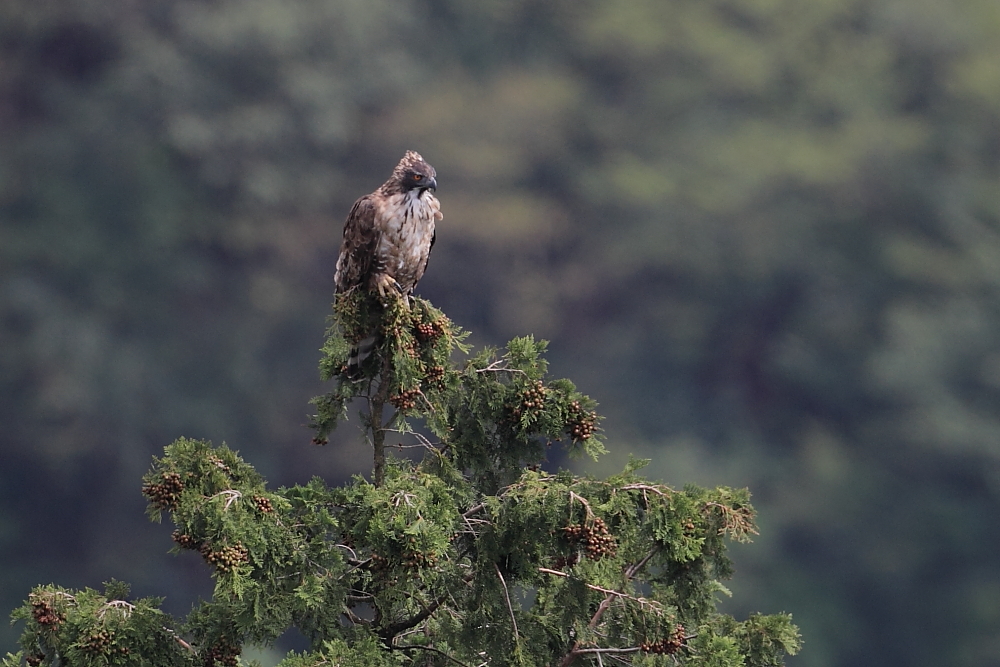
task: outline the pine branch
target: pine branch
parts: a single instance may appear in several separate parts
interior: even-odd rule
[[[607,588],[584,582],[584,586],[589,589],[598,592],[605,593],[607,596],[605,600],[608,604],[615,598],[625,599],[635,602],[642,608],[651,610],[656,613],[660,613],[661,611],[659,604],[640,597],[636,597],[616,590]],[[599,607],[597,612],[592,616],[589,626],[592,629],[596,627],[600,620],[600,617],[606,609],[606,605],[602,604],[603,608]],[[545,573],[567,578],[572,578],[569,574],[564,572],[547,568],[539,567],[538,571]]]
[[[420,612],[408,619],[391,624],[380,630],[378,634],[388,643],[398,634],[416,626],[428,618],[440,608],[451,596],[450,593],[444,595],[427,606]],[[467,584],[475,578],[474,572],[462,577],[462,581]]]
[[[642,598],[634,597],[616,590],[604,588],[584,582],[585,586],[592,590],[605,593],[605,597],[589,621],[588,628],[594,630],[599,624],[604,614],[616,598],[627,599],[637,603],[644,609],[648,608],[656,613],[662,612],[658,605]],[[581,643],[578,639],[574,644],[573,648],[567,653],[559,663],[559,667],[568,667],[578,655],[595,651],[581,648]],[[627,581],[631,581],[635,576],[655,554],[658,549],[654,549],[643,558],[626,569],[625,576]],[[569,577],[568,573],[539,567],[539,571],[564,577]],[[621,650],[617,652],[627,652]]]
[[[398,634],[416,626],[431,616],[448,598],[445,596],[433,602],[411,618],[391,624],[379,631],[379,636],[391,643],[392,639]]]

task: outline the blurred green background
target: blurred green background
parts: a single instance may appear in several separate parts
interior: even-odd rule
[[[611,455],[586,470],[601,475],[621,468],[629,452],[653,459],[648,474],[668,482],[751,487],[763,535],[735,550],[732,613],[791,611],[804,634],[805,649],[790,665],[1000,665],[1000,4],[993,0],[373,0],[10,0],[0,8],[0,607],[10,610],[38,583],[96,587],[112,576],[132,582],[137,595],[167,595],[167,609],[183,614],[211,585],[198,558],[168,556],[170,527],[146,522],[139,478],[163,446],[182,434],[235,446],[276,485],[303,482],[316,473],[333,483],[371,466],[354,421],[326,449],[310,446],[307,400],[322,391],[316,372],[343,219],[354,199],[380,185],[405,149],[418,149],[437,169],[444,215],[427,275],[417,289],[485,344],[527,333],[550,339],[552,366],[601,402]],[[13,650],[17,630],[0,623],[0,650]]]

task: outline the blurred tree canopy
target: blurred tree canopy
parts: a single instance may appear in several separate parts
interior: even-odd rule
[[[654,459],[653,477],[752,488],[766,538],[735,561],[751,608],[794,610],[806,643],[800,665],[879,663],[980,665],[1000,662],[1000,564],[1000,299],[1000,7],[992,0],[710,0],[482,0],[334,0],[14,1],[0,6],[0,222],[0,602],[12,609],[37,582],[93,586],[113,574],[133,581],[140,595],[172,582],[183,605],[197,588],[183,560],[167,560],[142,518],[142,500],[133,482],[163,445],[182,434],[232,442],[279,484],[355,473],[356,434],[344,428],[331,449],[309,450],[306,422],[342,221],[354,198],[375,188],[407,147],[419,150],[438,170],[444,218],[422,291],[486,342],[529,333],[551,340],[553,366],[602,403],[608,437]],[[108,558],[131,555],[125,572]]]

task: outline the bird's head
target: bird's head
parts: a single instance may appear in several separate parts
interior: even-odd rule
[[[436,190],[437,185],[435,169],[430,165],[415,151],[407,151],[393,172],[393,178],[399,185],[402,191],[406,192],[416,189],[422,193],[427,190]]]

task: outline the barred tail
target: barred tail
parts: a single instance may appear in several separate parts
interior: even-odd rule
[[[377,342],[377,337],[373,335],[363,339],[351,348],[349,356],[346,374],[350,379],[358,379],[362,377],[362,372],[361,367],[364,362],[373,352]]]

